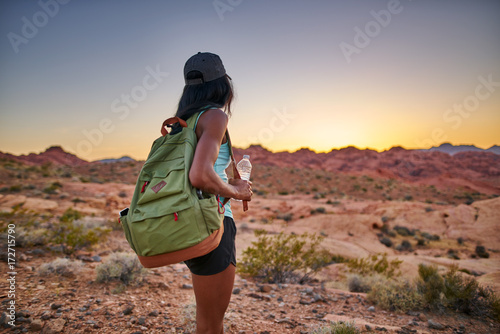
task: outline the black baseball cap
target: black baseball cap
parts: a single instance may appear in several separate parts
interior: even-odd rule
[[[189,58],[186,63],[184,67],[184,76],[186,85],[191,85],[202,84],[222,77],[227,74],[223,65],[222,61],[218,55],[212,53],[206,52],[198,52],[197,54]],[[192,71],[197,71],[201,72],[203,78],[187,79],[187,74]]]

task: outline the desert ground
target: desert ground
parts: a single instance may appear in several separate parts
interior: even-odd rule
[[[88,163],[57,148],[42,153],[21,159],[4,155],[0,160],[0,214],[2,233],[1,330],[6,332],[79,333],[191,333],[194,327],[194,298],[189,271],[181,264],[149,270],[142,283],[123,285],[120,281],[100,282],[96,279],[96,268],[116,252],[131,252],[117,219],[118,212],[129,205],[142,162],[130,161]],[[419,264],[433,264],[443,273],[454,264],[465,274],[500,294],[500,164],[494,154],[486,156],[461,157],[465,172],[456,173],[446,165],[441,155],[431,154],[445,171],[426,176],[425,169],[415,175],[415,158],[402,169],[380,168],[380,164],[392,166],[379,157],[376,167],[372,159],[358,156],[373,153],[360,151],[349,157],[332,159],[309,152],[297,152],[292,162],[287,163],[288,156],[268,153],[256,146],[245,150],[236,150],[237,157],[247,152],[255,157],[252,180],[255,194],[248,211],[244,213],[239,202],[232,205],[238,230],[237,239],[238,261],[242,256],[242,252],[257,239],[253,231],[264,230],[272,234],[315,233],[324,237],[322,246],[333,254],[350,259],[385,253],[389,259],[402,259],[401,274],[409,279],[416,278]],[[429,310],[402,313],[383,310],[367,300],[366,294],[350,292],[345,282],[345,263],[333,263],[321,269],[313,279],[304,284],[292,283],[277,284],[263,283],[257,279],[238,274],[225,322],[227,333],[310,333],[335,321],[353,321],[363,333],[500,333],[500,324],[488,316],[480,317],[446,310],[438,312]],[[108,231],[93,244],[70,249],[54,240],[45,240],[42,232],[59,225],[68,209],[78,212],[78,220],[82,226],[98,226]],[[58,258],[78,259],[82,264],[77,273],[42,275],[40,267]],[[8,230],[11,226],[15,237],[15,269],[10,268],[7,254]],[[16,307],[16,327],[8,326],[9,307],[13,300]],[[11,283],[6,278],[15,270],[15,296],[10,296]],[[381,242],[383,235],[391,241],[390,247]],[[348,168],[340,163],[342,159],[352,160]],[[402,226],[413,233],[396,233]],[[404,159],[393,156],[403,153],[396,149],[390,159]],[[418,163],[431,164],[428,160],[418,158]],[[360,169],[360,159],[365,161],[366,167]]]

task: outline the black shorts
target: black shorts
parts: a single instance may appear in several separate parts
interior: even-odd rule
[[[236,266],[236,252],[235,245],[236,227],[233,219],[229,217],[224,217],[224,231],[218,247],[209,253],[199,257],[184,261],[192,273],[196,275],[200,275],[204,276],[217,274],[225,270],[231,263]]]

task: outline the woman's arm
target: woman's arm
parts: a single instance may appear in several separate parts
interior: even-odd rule
[[[250,201],[252,195],[251,186],[251,182],[240,180],[233,180],[229,183],[226,183],[218,176],[213,167],[218,155],[220,146],[224,137],[228,121],[227,115],[221,109],[211,109],[204,112],[199,118],[196,130],[198,141],[192,165],[189,174],[190,181],[193,186],[206,192],[214,194],[218,194],[226,198],[232,198]]]

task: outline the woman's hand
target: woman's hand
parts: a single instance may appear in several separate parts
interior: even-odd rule
[[[232,179],[232,178],[227,182],[234,187],[236,192],[236,196],[232,196],[236,199],[247,201],[251,201],[251,198],[253,194],[252,187],[251,188],[252,182],[244,180],[238,179]]]

